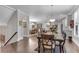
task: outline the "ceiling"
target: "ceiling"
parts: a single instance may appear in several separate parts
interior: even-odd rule
[[[54,19],[58,20],[66,16],[66,14],[67,14],[76,6],[72,5],[10,5],[8,6],[12,7],[16,9],[19,9],[24,12],[26,13],[26,15],[30,16],[30,20],[32,21],[33,20],[37,22],[44,22],[49,21],[50,18],[56,18]]]
[[[26,13],[26,15],[30,16],[30,19],[33,20],[33,19],[38,21],[39,22],[43,22],[47,21],[51,18],[56,18],[54,19],[58,20],[66,16],[66,14],[67,14],[76,6],[72,5],[51,5],[53,6],[49,5],[8,5],[8,9],[6,6],[0,6],[0,25],[2,23],[6,23],[7,22],[14,11],[15,9],[19,9],[25,13]],[[12,10],[12,8],[13,8],[13,9]]]
[[[3,24],[7,25],[6,24],[10,18],[12,14],[14,11],[9,8],[5,6],[2,6],[1,4],[0,9],[0,25],[5,25]]]

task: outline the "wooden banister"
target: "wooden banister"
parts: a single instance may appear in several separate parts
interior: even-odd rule
[[[10,38],[4,45],[5,47],[11,39],[18,33],[16,31]]]

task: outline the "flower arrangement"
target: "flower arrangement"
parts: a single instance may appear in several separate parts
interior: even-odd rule
[[[50,27],[50,29],[52,33],[56,33],[57,35],[57,25],[52,25],[54,26]]]

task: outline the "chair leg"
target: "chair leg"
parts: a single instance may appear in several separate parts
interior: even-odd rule
[[[52,52],[52,47],[51,49],[51,54]]]
[[[55,53],[55,48],[53,48],[53,53]]]
[[[59,46],[60,50],[60,54],[61,52],[61,45]]]
[[[43,46],[43,52],[45,52],[45,48]]]
[[[62,46],[62,50],[64,54],[64,46]]]

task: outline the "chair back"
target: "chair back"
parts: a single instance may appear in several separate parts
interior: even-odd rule
[[[48,43],[51,42],[49,43],[53,44],[54,35],[51,35],[41,34],[42,39],[42,43],[46,45],[50,45]],[[44,43],[45,41],[46,43]]]
[[[66,33],[64,32],[62,33],[64,41],[63,44],[64,46],[66,39]]]

